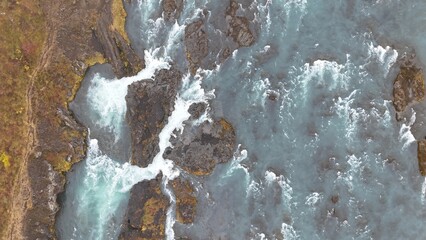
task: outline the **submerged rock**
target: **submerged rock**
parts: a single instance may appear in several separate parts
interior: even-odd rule
[[[408,105],[415,102],[419,102],[423,100],[425,95],[424,79],[423,70],[414,66],[401,66],[400,71],[395,80],[393,88],[393,103],[395,108],[397,112],[397,118],[398,120],[402,119],[398,116],[405,110]]]
[[[231,124],[223,118],[212,122],[205,121],[198,125],[193,122],[187,121],[183,130],[182,133],[175,131],[175,137],[172,137],[170,141],[173,147],[166,149],[163,157],[172,160],[180,167],[189,173],[196,175],[206,175],[210,174],[218,163],[225,163],[231,159],[236,146],[236,137],[235,132]]]
[[[159,138],[158,136],[162,129],[166,124],[168,118],[173,110],[176,95],[179,88],[182,75],[179,71],[172,67],[169,71],[165,69],[158,71],[155,75],[155,80],[145,80],[133,83],[128,88],[128,93],[126,97],[127,107],[128,111],[126,116],[131,132],[132,154],[132,163],[145,168],[152,160],[159,150],[158,147]]]
[[[248,19],[244,16],[237,16],[237,10],[240,8],[237,2],[232,0],[226,12],[226,16],[229,25],[228,30],[228,36],[231,36],[233,40],[237,43],[239,47],[248,47],[252,45],[255,41],[255,37],[250,29],[250,24]]]
[[[422,176],[426,176],[426,140],[420,140],[416,143],[418,143],[418,148],[417,152],[418,154],[418,158],[419,170]]]
[[[180,15],[183,7],[183,0],[163,0],[162,3],[162,7],[165,20],[169,21],[173,21],[177,19]]]

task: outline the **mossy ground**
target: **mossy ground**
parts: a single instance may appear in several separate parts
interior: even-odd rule
[[[37,64],[43,45],[45,38],[45,24],[44,17],[37,1],[31,0],[23,0],[18,2],[10,1],[2,1],[0,4],[0,29],[2,29],[2,34],[0,34],[0,60],[1,64],[0,77],[1,81],[0,88],[0,153],[1,157],[0,172],[0,217],[2,224],[0,224],[0,237],[5,230],[10,216],[13,185],[24,158],[25,151],[28,141],[28,117],[27,119],[28,101],[27,95],[31,83],[31,79]]]
[[[122,0],[113,0],[112,3],[112,11],[113,23],[112,25],[113,29],[120,33],[121,36],[129,43],[130,43],[127,33],[125,30],[125,21],[127,14],[124,8]]]

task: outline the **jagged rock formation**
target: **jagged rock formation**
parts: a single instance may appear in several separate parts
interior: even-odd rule
[[[172,21],[176,20],[180,16],[183,6],[183,0],[163,0],[162,3],[162,7],[165,21]]]
[[[181,83],[182,74],[173,67],[168,70],[160,70],[155,75],[154,80],[143,80],[130,85],[126,96],[127,108],[127,120],[131,129],[132,152],[132,162],[141,167],[146,167],[153,159],[158,152],[159,134],[165,125],[173,110],[176,95]],[[171,159],[180,167],[191,174],[204,175],[211,173],[217,163],[222,163],[230,160],[235,149],[235,133],[231,125],[224,119],[212,122],[204,122],[199,125],[194,125],[195,121],[206,111],[206,104],[201,103],[190,106],[191,117],[187,122],[182,134],[176,133],[176,137],[171,140],[174,148],[166,151],[165,157]],[[126,216],[124,220],[121,236],[125,239],[154,238],[159,239],[164,237],[165,219],[165,209],[169,206],[168,197],[158,192],[161,187],[161,176],[156,179],[138,184],[132,188]],[[193,222],[197,202],[194,189],[189,181],[180,177],[170,182],[171,187],[175,192],[177,204],[177,221],[185,224]]]
[[[419,102],[423,100],[425,95],[424,79],[423,70],[414,66],[401,66],[400,71],[396,78],[394,83],[393,94],[394,99],[393,102],[395,108],[398,114],[403,113],[408,105],[415,102]],[[397,114],[397,118],[400,119],[398,116]]]
[[[198,125],[191,124],[191,122],[186,122],[183,133],[175,132],[176,137],[172,138],[170,141],[173,147],[165,150],[164,158],[173,160],[176,164],[189,173],[196,175],[207,175],[211,173],[216,165],[220,163],[224,163],[228,161],[232,158],[236,142],[235,133],[231,124],[224,119],[220,119],[212,122],[206,121]]]
[[[156,73],[154,81],[150,80],[144,80],[131,84],[128,89],[128,93],[126,97],[127,107],[127,121],[130,127],[132,142],[132,163],[145,168],[152,160],[155,155],[159,151],[158,147],[159,135],[160,132],[167,122],[168,117],[174,109],[174,104],[176,95],[181,83],[182,75],[179,71],[172,67],[170,70],[161,70]]]
[[[197,199],[195,195],[195,191],[190,181],[186,179],[179,177],[171,182],[172,189],[175,195],[176,199],[176,221],[183,224],[189,224],[194,222],[196,211]]]
[[[170,204],[168,198],[164,196],[161,190],[161,182],[162,176],[160,173],[156,179],[141,182],[132,187],[127,213],[125,217],[126,222],[120,235],[119,239],[127,240],[130,239],[165,239],[165,224],[167,211]]]
[[[216,30],[223,31],[226,35],[219,36],[220,42],[227,43],[227,44],[218,47],[216,42],[210,42],[211,40],[208,33],[207,28],[212,27],[206,19],[207,13],[200,14],[200,19],[194,21],[186,26],[185,31],[185,37],[184,42],[185,46],[186,56],[191,74],[195,74],[198,68],[210,69],[214,67],[213,61],[219,60],[219,62],[222,62],[228,58],[235,49],[242,47],[248,47],[254,44],[255,40],[255,35],[252,30],[253,27],[248,18],[237,12],[240,6],[236,1],[232,0],[224,13],[226,23],[224,27],[220,27]],[[219,56],[219,59],[206,59],[209,54],[212,56]],[[165,4],[163,1],[163,9]],[[174,2],[173,0],[169,2]]]
[[[0,204],[1,234],[5,231],[9,239],[55,239],[55,215],[59,208],[56,201],[56,195],[64,190],[65,174],[73,164],[84,159],[86,130],[75,121],[72,114],[68,110],[68,104],[73,98],[88,67],[97,63],[110,62],[118,76],[133,75],[143,67],[143,63],[131,48],[124,30],[123,4],[121,0],[103,1],[98,0],[90,1],[24,1],[10,1],[0,6],[5,8],[1,12],[8,12],[8,16],[0,19],[2,27],[12,22],[14,28],[10,39],[2,40],[2,46],[11,46],[17,54],[11,65],[7,64],[9,69],[14,69],[13,65],[23,65],[15,70],[7,72],[3,78],[19,86],[19,108],[6,111],[22,114],[24,121],[20,122],[21,129],[11,128],[23,134],[17,139],[12,139],[6,146],[0,145],[0,154],[6,151],[10,168],[7,176],[8,184],[0,183],[0,194],[4,197],[6,205]],[[21,153],[18,157],[12,150],[18,145]],[[11,115],[9,121],[15,121],[17,116]],[[7,189],[11,194],[3,195],[3,189]],[[15,24],[19,18],[19,26]],[[24,86],[18,82],[24,82]],[[5,118],[1,122],[7,122]],[[6,139],[5,135],[0,139]]]
[[[229,25],[227,34],[232,37],[233,41],[237,43],[239,47],[249,47],[255,42],[255,38],[250,28],[249,20],[244,16],[237,16],[237,10],[239,9],[239,5],[235,0],[231,0],[228,8],[226,12],[226,18]]]
[[[407,107],[413,104],[419,103],[424,100],[425,95],[425,91],[424,78],[423,70],[414,64],[414,59],[409,58],[404,61],[400,66],[400,70],[394,82],[393,89],[393,104],[395,108],[396,112],[396,119],[400,122],[403,118],[403,114]],[[422,176],[426,176],[426,140],[422,139],[423,140],[417,140],[418,150],[417,149],[418,157],[419,170]],[[406,58],[405,54],[402,58]]]
[[[186,54],[189,64],[189,68],[192,74],[195,74],[196,71],[201,65],[202,60],[208,55],[208,38],[207,34],[205,30],[204,21],[201,19],[189,24],[185,28],[185,37],[184,41],[186,50]]]
[[[128,93],[126,97],[127,107],[127,113],[126,117],[131,131],[132,155],[132,163],[141,167],[145,167],[150,164],[155,156],[159,151],[158,145],[159,141],[159,134],[163,128],[167,123],[168,118],[173,110],[176,96],[181,83],[182,75],[178,70],[172,67],[168,70],[164,69],[159,71],[155,74],[154,81],[150,80],[144,80],[131,84],[128,88]],[[169,200],[161,191],[161,175],[154,180],[141,182],[134,186],[131,191],[127,212],[125,217],[121,234],[121,239],[164,239],[165,233],[165,226],[166,212],[169,205]]]

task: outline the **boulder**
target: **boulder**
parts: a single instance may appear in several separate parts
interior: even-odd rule
[[[185,37],[184,42],[186,50],[186,56],[189,63],[189,67],[192,74],[195,74],[196,70],[200,67],[202,61],[208,54],[208,37],[205,28],[203,20],[200,19],[187,25],[185,29]]]
[[[172,21],[176,20],[180,16],[183,6],[183,0],[163,0],[162,2],[162,6],[164,17],[166,21]]]
[[[415,102],[419,102],[423,100],[425,95],[424,78],[423,72],[421,69],[414,66],[401,66],[400,71],[396,78],[394,82],[393,91],[393,104],[398,115],[405,111],[406,107],[410,104]],[[401,117],[397,117],[399,121]]]
[[[171,182],[172,189],[175,195],[176,199],[176,221],[183,224],[189,224],[194,222],[196,211],[197,200],[194,189],[190,181],[181,177],[179,177],[172,181]]]
[[[163,157],[174,161],[176,165],[177,165],[189,173],[200,176],[210,174],[218,163],[224,163],[230,160],[232,157],[236,147],[236,137],[235,132],[231,124],[226,120],[222,118],[217,120],[209,121],[205,121],[199,125],[195,124],[195,121],[189,121],[185,122],[185,126],[182,132],[175,131],[175,137],[172,137],[170,141],[173,147],[167,148],[163,156]]]
[[[141,182],[132,187],[127,212],[125,216],[122,230],[119,239],[124,239],[128,240],[137,239],[165,239],[165,229],[166,215],[170,204],[168,198],[161,192],[161,184],[162,176],[160,173],[156,179]]]
[[[162,129],[167,123],[168,118],[173,110],[176,96],[181,83],[182,75],[179,71],[172,67],[169,71],[165,69],[158,71],[155,75],[155,80],[146,80],[135,82],[128,87],[128,93],[126,97],[127,107],[127,112],[126,116],[130,129],[131,134],[132,156],[132,163],[145,168],[152,160],[159,150],[158,145],[159,140],[158,136]]]

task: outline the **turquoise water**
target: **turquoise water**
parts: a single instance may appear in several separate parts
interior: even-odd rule
[[[225,34],[224,15],[228,2],[201,1],[184,1],[184,10],[176,23],[167,23],[162,19],[159,1],[132,1],[128,8],[128,31],[137,51],[149,61],[148,67],[137,76],[119,80],[114,79],[107,67],[95,67],[87,77],[77,97],[73,110],[82,122],[90,128],[92,138],[88,157],[69,174],[67,187],[57,225],[60,239],[116,239],[128,199],[128,191],[136,182],[155,177],[160,168],[168,171],[164,178],[171,179],[179,173],[167,159],[157,158],[157,164],[148,169],[133,167],[125,163],[129,156],[129,137],[124,120],[125,108],[124,98],[129,82],[152,77],[154,69],[168,68],[168,63],[176,62],[181,69],[185,69],[183,39],[184,25],[205,14],[211,52],[207,58],[213,69],[200,71],[196,77],[184,76],[185,84],[179,95],[179,104],[162,133],[160,146],[167,146],[171,131],[181,126],[182,121],[188,117],[186,110],[190,103],[205,100],[214,96],[212,104],[216,115],[228,118],[235,126],[240,147],[236,151],[235,158],[228,163],[217,167],[211,176],[194,180],[200,202],[197,209],[196,223],[188,226],[175,223],[173,210],[169,212],[167,227],[168,238],[187,236],[193,239],[422,239],[426,234],[425,178],[418,173],[415,138],[424,138],[425,103],[409,108],[403,121],[397,123],[391,97],[393,81],[398,71],[398,60],[406,51],[411,55],[414,49],[418,59],[426,63],[426,42],[423,37],[426,30],[426,1],[373,0],[369,1],[354,0],[338,1],[315,0],[260,1],[240,1],[242,10],[238,12],[251,20],[257,36],[253,46],[234,51],[229,59],[222,63],[217,60],[217,51],[230,42],[223,40]],[[271,90],[280,94],[276,101],[269,100],[267,96]]]

